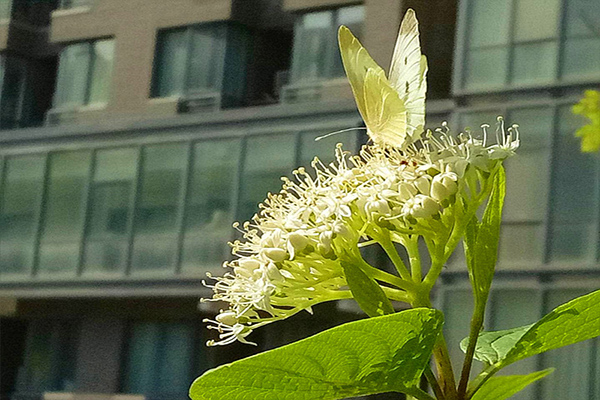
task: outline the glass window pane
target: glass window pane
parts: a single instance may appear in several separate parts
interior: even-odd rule
[[[317,12],[304,15],[296,25],[294,43],[294,54],[292,68],[292,77],[294,81],[311,80],[322,78],[327,76],[327,69],[328,63],[332,61],[332,53],[334,48],[335,38],[333,26],[333,15],[331,11],[325,11],[323,12]]]
[[[123,384],[123,392],[128,393],[143,394],[151,390],[154,381],[153,370],[157,365],[159,354],[159,350],[160,328],[158,324],[152,323],[138,323],[133,326],[128,348]]]
[[[468,25],[469,29],[468,48],[508,44],[509,40],[509,34],[511,6],[511,0],[475,0],[468,3],[470,7],[469,20]]]
[[[499,330],[508,329],[533,323],[541,317],[541,298],[535,290],[527,289],[501,289],[493,291],[492,298],[492,311],[491,309],[492,323],[491,330]],[[538,361],[536,357],[531,357],[509,366],[501,371],[501,375],[521,375],[531,373],[538,370],[537,365]],[[520,400],[527,400],[535,398],[536,386],[532,385],[511,397],[511,399]]]
[[[188,52],[188,29],[182,29],[173,31],[159,32],[157,42],[157,54],[155,67],[154,86],[154,95],[160,97],[164,97],[180,95],[184,92],[185,74],[187,66]]]
[[[61,51],[58,72],[57,85],[55,95],[54,106],[58,108],[65,107],[79,106],[85,103],[86,92],[88,85],[88,76],[90,64],[90,55],[91,47],[89,43],[79,43],[67,46]]]
[[[516,4],[514,28],[514,40],[517,42],[538,40],[557,37],[561,10],[561,0],[516,0]]]
[[[449,289],[444,292],[444,311],[445,315],[444,332],[456,379],[459,378],[464,354],[460,348],[460,341],[469,335],[469,326],[471,317],[473,310],[473,297],[470,289]],[[475,371],[478,366],[474,366]],[[473,364],[477,364],[476,360]]]
[[[183,144],[166,144],[146,147],[143,151],[143,160],[141,186],[137,207],[135,221],[135,232],[133,263],[133,268],[137,270],[162,269],[167,269],[173,266],[177,249],[177,220],[184,172],[187,161],[187,146]]]
[[[592,351],[593,341],[587,341],[551,351],[543,355],[543,368],[547,368],[551,366],[556,368],[551,379],[542,379],[541,384],[543,389],[541,398],[545,400],[557,400],[561,399],[584,400],[590,399],[590,385],[594,383],[590,381],[590,369],[592,366]],[[555,289],[548,295],[546,312],[550,312],[555,307],[574,298],[587,293],[585,291],[570,289]]]
[[[508,221],[540,221],[545,218],[548,201],[549,182],[550,170],[548,160],[548,156],[549,149],[546,151],[530,151],[511,158],[505,162],[506,176],[506,195],[505,206],[503,212],[503,220]]]
[[[598,27],[600,27],[600,3],[596,0],[568,0],[566,3],[566,31],[567,37],[591,37],[599,35]]]
[[[202,29],[191,29],[191,46],[190,53],[187,89],[194,91],[211,90],[215,90],[220,88],[221,84],[218,80],[217,72],[222,69],[222,59],[224,58],[225,46],[225,36],[224,31],[212,28],[206,28]]]
[[[295,134],[282,134],[278,135],[271,135],[248,138],[245,163],[241,189],[241,197],[239,219],[248,221],[258,210],[258,203],[262,202],[266,197],[267,192],[278,193],[282,187],[281,176],[291,176],[295,155]]]
[[[194,326],[181,323],[137,323],[133,327],[130,339],[123,382],[123,391],[127,393],[144,394],[149,398],[185,398],[193,376],[192,366],[194,362]]]
[[[0,20],[3,19],[9,19],[11,16],[12,4],[12,0],[0,0]]]
[[[563,77],[572,78],[597,78],[600,74],[600,25],[598,25],[599,32],[597,36],[590,38],[568,38],[564,45],[564,53],[562,69],[562,73]]]
[[[502,265],[507,266],[511,269],[522,266],[526,266],[531,267],[540,265],[543,259],[544,243],[544,227],[540,224],[504,224],[500,233],[499,261]]]
[[[317,141],[315,139],[337,130],[333,128],[330,130],[322,130],[302,133],[301,138],[300,159],[299,166],[305,166],[308,172],[312,171],[311,163],[316,156],[323,164],[327,165],[335,160],[335,150],[338,143],[343,144],[343,150],[356,154],[358,130],[342,132]]]
[[[88,151],[58,153],[51,155],[48,187],[40,249],[39,269],[41,273],[72,273],[76,270],[79,259],[79,250],[85,212],[84,202],[86,194],[86,181],[88,177],[91,155]]]
[[[0,217],[0,273],[24,273],[28,271],[32,264],[37,221],[37,211],[40,204],[43,185],[43,176],[45,157],[40,155],[14,157],[7,159]]]
[[[519,84],[549,82],[554,81],[558,54],[558,43],[554,41],[550,42],[531,43],[514,46],[513,60],[512,83]]]
[[[103,40],[95,42],[93,46],[93,64],[91,74],[90,92],[88,102],[90,104],[105,104],[109,101],[110,91],[112,84],[112,73],[114,58],[114,40]]]
[[[475,49],[468,51],[465,69],[464,87],[471,89],[483,88],[493,86],[503,86],[506,81],[508,52],[506,48]]]
[[[126,149],[103,150],[97,151],[95,173],[91,184],[89,213],[86,237],[86,243],[84,259],[84,272],[116,272],[123,271],[128,248],[126,234],[131,213],[129,207],[136,171],[137,149],[125,148]]]
[[[231,239],[233,232],[231,225],[233,221],[232,211],[232,203],[234,191],[237,185],[237,174],[241,145],[241,141],[237,139],[206,141],[195,144],[194,153],[194,163],[187,203],[185,227],[185,237],[183,259],[183,269],[196,270],[200,267],[211,266],[220,266],[229,252],[229,247],[226,243]]]

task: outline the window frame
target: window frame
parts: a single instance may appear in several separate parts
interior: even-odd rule
[[[588,74],[588,76],[565,78],[563,61],[565,54],[565,49],[567,41],[567,24],[566,17],[569,0],[559,0],[558,10],[557,32],[554,39],[557,49],[557,55],[552,66],[554,71],[551,78],[547,81],[536,83],[514,83],[514,71],[515,49],[516,45],[549,42],[548,38],[529,40],[521,42],[516,41],[514,28],[516,18],[517,0],[510,0],[509,8],[510,20],[508,36],[506,45],[489,45],[481,48],[498,48],[506,49],[507,55],[504,61],[506,69],[506,73],[501,84],[471,88],[466,87],[466,69],[469,50],[468,42],[471,29],[471,17],[473,4],[478,0],[467,0],[459,2],[454,57],[454,64],[452,78],[452,95],[461,96],[518,91],[530,89],[547,89],[595,83],[600,82],[600,69],[594,74]]]
[[[115,46],[116,40],[114,36],[104,37],[87,40],[72,42],[64,44],[60,52],[56,78],[56,87],[52,102],[52,107],[51,111],[71,111],[83,108],[106,108],[111,101],[114,64]],[[88,47],[86,48],[88,64],[86,73],[85,88],[83,88],[83,100],[82,104],[77,104],[71,101],[61,104],[57,103],[58,99],[59,87],[61,83],[60,65],[63,52],[70,46],[84,44]],[[93,83],[93,78],[96,66],[97,53],[94,47],[101,42],[111,42],[113,47],[113,63],[111,66],[110,77],[106,83],[108,86],[108,99],[104,102],[90,102]]]
[[[155,45],[150,92],[150,98],[159,98],[182,97],[190,95],[206,93],[206,94],[213,93],[221,95],[223,88],[223,82],[225,63],[228,41],[228,27],[226,23],[209,23],[188,25],[180,27],[174,27],[156,30]],[[166,95],[160,95],[159,81],[163,68],[161,64],[162,43],[164,43],[164,37],[179,31],[184,31],[185,51],[185,66],[182,81],[182,93],[177,93]],[[194,44],[193,37],[194,32],[203,30],[212,31],[212,35],[213,45],[211,49],[211,56],[214,62],[211,65],[214,70],[216,83],[214,88],[195,89],[190,88],[190,73],[193,56],[193,48]]]

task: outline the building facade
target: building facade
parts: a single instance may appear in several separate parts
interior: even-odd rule
[[[212,294],[201,283],[207,271],[219,275],[222,261],[229,257],[227,242],[236,238],[230,223],[250,219],[267,192],[280,189],[280,177],[313,159],[332,160],[335,142],[354,152],[367,140],[361,130],[350,131],[315,142],[315,137],[362,124],[345,78],[336,45],[337,25],[346,24],[358,35],[377,61],[388,66],[401,17],[407,8],[414,7],[420,20],[423,51],[429,58],[428,126],[434,128],[446,119],[454,130],[494,122],[497,114],[521,126],[522,145],[517,156],[507,162],[507,193],[498,270],[486,326],[494,330],[531,323],[558,304],[600,287],[600,166],[597,156],[581,154],[573,133],[582,122],[569,112],[584,90],[600,85],[600,4],[595,0],[141,0],[3,0],[0,9],[0,399],[39,399],[48,392],[141,394],[148,399],[186,399],[190,381],[208,368],[300,338],[342,322],[361,317],[350,303],[324,304],[313,316],[301,315],[256,332],[259,348],[237,345],[206,349],[207,332],[200,321],[218,311],[211,304],[198,306],[198,298]],[[597,339],[513,365],[512,373],[523,373],[547,366],[559,366],[552,378],[528,389],[517,399],[600,399],[600,344]],[[458,252],[448,265],[435,299],[446,312],[452,354],[458,359],[471,305],[465,264]],[[386,262],[376,250],[366,255],[385,269]]]

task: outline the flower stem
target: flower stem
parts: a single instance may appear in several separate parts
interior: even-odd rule
[[[407,268],[403,261],[399,255],[389,235],[390,234],[383,234],[381,235],[377,235],[377,238],[374,238],[381,246],[384,250],[394,265],[400,276],[405,280],[411,280],[411,274]]]
[[[437,380],[430,366],[427,366],[424,371],[424,374],[437,399],[438,400],[444,400],[445,398],[444,394],[441,389]]]
[[[420,256],[418,246],[418,236],[413,235],[404,240],[403,244],[407,250],[409,256],[411,269],[412,279],[416,282],[421,282],[422,276],[422,272]]]
[[[467,387],[475,351],[478,336],[484,321],[484,315],[485,307],[478,306],[474,312],[471,323],[469,338],[469,342],[464,361],[458,388],[458,393],[459,399],[464,399],[467,391]]]

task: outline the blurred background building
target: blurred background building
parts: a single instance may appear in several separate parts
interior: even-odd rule
[[[190,381],[206,369],[361,316],[350,303],[324,305],[311,317],[301,315],[255,332],[259,348],[238,345],[208,349],[203,345],[208,336],[200,321],[217,310],[198,306],[198,297],[211,295],[200,283],[206,272],[221,273],[221,263],[229,254],[226,242],[235,237],[231,222],[251,218],[267,191],[278,191],[281,177],[299,165],[308,165],[315,155],[331,161],[334,144],[342,141],[346,149],[355,150],[367,140],[361,131],[343,133],[315,143],[314,137],[361,124],[337,51],[336,31],[339,24],[349,25],[380,64],[388,66],[401,17],[408,7],[415,8],[421,25],[422,47],[429,60],[428,125],[436,128],[445,119],[455,128],[491,123],[499,113],[522,127],[522,146],[517,156],[507,162],[508,186],[497,278],[491,298],[487,328],[503,329],[533,322],[561,302],[600,287],[600,165],[597,155],[581,154],[573,132],[582,123],[569,112],[584,90],[600,85],[600,1],[591,0],[0,0],[0,399],[40,400],[45,392],[133,393],[157,400],[186,399]],[[553,377],[519,395],[518,399],[600,399],[600,343],[596,340],[519,362],[510,372],[523,373],[548,366],[559,366]],[[458,254],[448,265],[435,301],[446,310],[452,356],[459,357],[458,341],[465,336],[472,305],[464,262]],[[385,259],[374,249],[366,256],[386,269]]]

